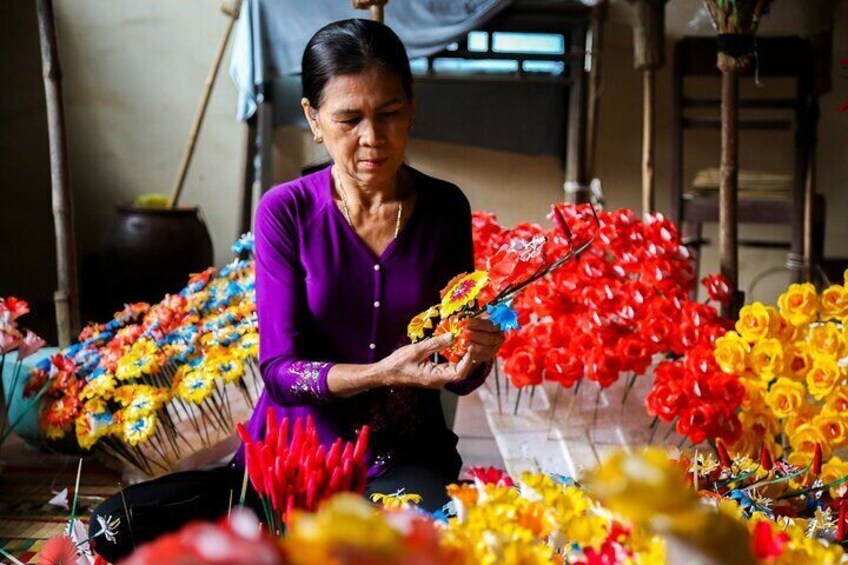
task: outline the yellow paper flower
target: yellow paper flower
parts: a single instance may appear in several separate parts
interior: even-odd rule
[[[848,316],[848,292],[843,285],[832,285],[822,292],[819,303],[822,321],[833,320],[841,320]]]
[[[85,384],[79,395],[80,400],[86,400],[94,398],[104,397],[110,394],[115,388],[117,383],[114,377],[111,373],[106,372],[92,379]]]
[[[832,358],[824,356],[819,356],[814,360],[813,365],[806,378],[807,386],[810,393],[816,400],[821,400],[832,392],[841,378],[841,371],[836,361]]]
[[[153,433],[156,425],[156,417],[154,413],[134,419],[124,419],[122,428],[123,440],[130,445],[133,446],[146,442]]]
[[[747,366],[748,356],[750,350],[750,346],[747,341],[734,331],[730,331],[718,338],[715,343],[714,357],[721,370],[726,373],[739,375],[745,372]]]
[[[783,363],[784,357],[783,348],[779,340],[772,338],[763,338],[756,343],[752,349],[751,353],[750,364],[752,371],[757,374],[760,378],[768,382],[780,374],[783,369]]]
[[[803,404],[806,396],[806,390],[803,384],[781,376],[770,388],[766,396],[766,401],[768,405],[772,410],[775,417],[780,418],[787,418],[796,414]]]
[[[848,475],[848,461],[844,461],[839,457],[834,454],[822,467],[822,472],[819,478],[823,484],[829,484]],[[848,483],[844,483],[830,489],[831,496],[835,499],[842,498],[848,491]]]
[[[211,395],[214,384],[214,380],[212,376],[204,372],[196,371],[185,372],[183,376],[176,385],[175,394],[178,397],[196,404],[200,404],[204,401]]]
[[[413,493],[404,493],[402,488],[401,491],[389,494],[379,493],[373,493],[370,498],[376,504],[380,504],[383,508],[390,509],[401,509],[408,505],[417,505],[423,500],[421,495]]]
[[[798,328],[789,323],[789,321],[781,315],[775,307],[771,306],[766,306],[766,310],[769,315],[769,328],[768,335],[785,343],[791,342],[798,339]]]
[[[764,305],[758,301],[752,304],[744,306],[740,311],[739,319],[736,323],[735,328],[739,335],[744,339],[750,343],[755,343],[766,336],[769,330],[769,316],[768,311]]]
[[[790,285],[786,292],[781,295],[778,300],[778,304],[781,315],[787,319],[793,326],[801,326],[809,324],[815,321],[818,313],[817,302],[818,302],[815,287],[809,283],[795,284]]]
[[[806,343],[802,342],[797,342],[784,347],[784,374],[792,379],[803,382],[812,367],[812,358],[809,353]]]
[[[813,418],[812,425],[818,429],[824,437],[827,442],[834,448],[838,448],[844,445],[848,439],[848,424],[845,419],[844,415],[825,410]]]
[[[789,439],[794,451],[792,455],[797,454],[804,454],[811,458],[814,453],[816,445],[821,445],[823,460],[829,459],[831,452],[831,447],[826,441],[820,430],[811,424],[803,424],[797,428],[793,434],[791,434]]]
[[[763,410],[767,408],[765,400],[768,389],[768,385],[756,375],[746,373],[739,379],[745,389],[746,393],[745,397],[742,402],[741,408],[745,411]]]
[[[835,324],[831,323],[825,323],[810,328],[807,335],[807,340],[812,354],[830,356],[836,358],[840,357],[843,346],[841,333]]]
[[[424,338],[425,336],[425,330],[433,328],[433,318],[439,317],[439,311],[437,307],[431,307],[423,312],[415,316],[410,322],[407,329],[407,334],[411,341],[416,342]]]
[[[475,271],[460,278],[446,290],[440,307],[441,317],[446,318],[470,304],[473,301],[488,282],[488,273],[485,271]]]
[[[378,510],[362,498],[352,494],[340,494],[323,503],[316,513],[295,512],[289,522],[285,545],[289,559],[293,565],[303,565],[319,563],[366,563],[385,564],[398,562],[403,550],[403,540],[401,534],[387,523]]]

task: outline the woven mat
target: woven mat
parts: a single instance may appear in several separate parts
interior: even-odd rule
[[[72,489],[76,476],[78,458],[41,454],[20,446],[6,445],[0,457],[6,462],[0,473],[0,546],[25,563],[35,563],[35,557],[47,539],[62,532],[67,523],[69,512],[60,507],[48,503],[55,493],[67,488]],[[80,507],[76,515],[87,524],[89,513],[103,499],[117,492],[119,476],[90,457],[84,459],[80,487]]]

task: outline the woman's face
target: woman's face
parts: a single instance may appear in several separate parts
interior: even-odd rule
[[[320,108],[316,111],[304,97],[302,104],[314,135],[322,138],[330,155],[343,173],[360,185],[378,187],[392,182],[404,159],[408,135],[414,115],[413,102],[404,90],[400,76],[372,65],[360,73],[335,76],[325,84]]]

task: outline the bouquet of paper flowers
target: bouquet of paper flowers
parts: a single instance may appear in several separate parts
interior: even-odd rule
[[[136,467],[151,476],[172,470],[183,457],[233,437],[236,422],[246,417],[261,389],[257,366],[258,340],[254,293],[254,268],[252,259],[238,259],[218,272],[212,268],[191,277],[187,287],[177,295],[168,295],[158,305],[130,304],[107,323],[90,325],[80,333],[79,342],[36,366],[26,387],[30,393],[45,388],[48,401],[40,419],[47,438],[59,439],[73,433],[79,445]],[[232,247],[237,254],[252,253],[252,237],[248,233]]]
[[[0,447],[23,417],[34,408],[44,391],[44,387],[34,391],[34,397],[24,405],[23,409],[13,422],[9,420],[9,405],[18,392],[18,385],[23,383],[21,376],[24,360],[34,354],[43,347],[46,342],[30,330],[21,330],[18,320],[30,311],[26,301],[10,296],[5,298],[0,297]],[[7,356],[16,352],[16,359],[11,370],[11,385],[9,389],[9,399],[5,395],[6,370],[5,365]]]
[[[441,292],[441,303],[429,308],[412,319],[408,326],[408,337],[414,342],[449,332],[458,338],[441,354],[450,361],[458,361],[465,353],[468,346],[465,329],[468,319],[485,314],[503,331],[517,329],[520,321],[512,304],[520,294],[533,283],[550,275],[567,262],[575,258],[588,249],[598,233],[598,217],[593,205],[586,205],[578,236],[570,227],[561,208],[555,207],[553,213],[559,228],[548,233],[534,233],[500,242],[495,253],[483,264],[477,261],[475,272],[457,274]]]
[[[812,284],[793,284],[780,296],[776,307],[757,302],[743,307],[734,330],[715,341],[714,360],[723,372],[740,380],[746,392],[740,415],[741,434],[731,448],[753,457],[763,448],[799,467],[809,465],[818,455],[825,478],[839,477],[848,474],[848,460],[842,451],[848,444],[848,337],[845,323],[848,318],[848,286],[833,285],[818,293]],[[846,487],[841,485],[836,488],[840,495],[845,493]]]

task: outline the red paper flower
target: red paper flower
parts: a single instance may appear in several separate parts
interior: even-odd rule
[[[38,565],[76,565],[78,557],[76,545],[70,537],[66,535],[53,536],[46,542],[38,556],[37,561]]]
[[[728,305],[733,294],[733,289],[728,279],[722,275],[718,274],[712,274],[702,279],[701,284],[706,288],[709,298],[720,303],[725,306]]]

